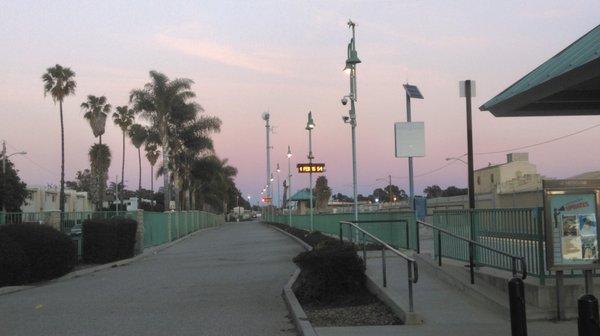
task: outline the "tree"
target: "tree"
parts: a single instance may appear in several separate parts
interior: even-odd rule
[[[124,185],[124,178],[125,156],[125,140],[126,134],[130,126],[134,123],[135,111],[131,109],[126,105],[116,107],[116,112],[114,112],[112,116],[114,124],[118,126],[122,131],[122,154],[121,185]]]
[[[138,209],[141,202],[141,147],[146,140],[148,133],[145,127],[139,124],[133,124],[130,128],[128,133],[133,145],[137,148],[138,152],[139,171],[138,188]]]
[[[146,153],[146,157],[148,160],[151,166],[151,191],[154,192],[154,187],[153,185],[155,177],[154,174],[154,167],[157,161],[160,156],[160,151],[158,150],[158,146],[154,143],[152,143],[146,142],[145,149]]]
[[[102,136],[105,132],[106,119],[111,109],[111,105],[107,103],[107,100],[105,96],[98,97],[93,95],[87,95],[87,101],[82,103],[81,107],[85,112],[84,117],[89,123],[95,138],[96,137],[100,138],[99,139],[99,144],[102,144]]]
[[[55,66],[47,69],[45,74],[42,75],[42,80],[44,84],[44,97],[49,93],[52,97],[55,104],[58,100],[59,105],[60,117],[61,141],[61,169],[59,207],[61,213],[64,212],[65,204],[65,198],[64,187],[65,183],[64,178],[65,171],[64,148],[64,133],[63,110],[63,104],[64,98],[75,93],[76,83],[74,79],[76,73],[69,68],[56,64]]]
[[[103,144],[93,144],[89,152],[89,157],[91,165],[91,171],[93,179],[97,183],[93,183],[92,196],[96,203],[96,207],[98,210],[102,210],[104,197],[106,190],[106,185],[108,178],[108,170],[110,166],[111,158],[110,148]]]
[[[447,197],[464,195],[468,194],[468,189],[466,188],[458,188],[454,186],[450,186],[443,191],[443,196]]]
[[[92,181],[91,171],[89,169],[85,169],[82,171],[78,171],[76,174],[76,181],[67,181],[66,184],[67,188],[75,190],[79,192],[86,192],[90,193]]]
[[[440,186],[436,185],[432,185],[425,188],[423,191],[426,195],[426,198],[434,198],[441,197],[443,193],[443,191]]]
[[[334,195],[333,194],[332,198],[334,201],[341,202],[353,202],[353,199],[350,197],[341,193],[338,193]]]
[[[1,168],[0,171],[0,189],[0,212],[3,206],[5,206],[7,212],[20,212],[20,208],[26,201],[29,195],[26,185],[20,178],[16,169],[11,161],[7,159],[6,164],[6,177],[3,173]],[[6,189],[3,188],[5,184]]]
[[[194,98],[195,94],[191,90],[192,80],[188,79],[175,79],[171,80],[165,75],[156,71],[150,71],[151,81],[146,84],[142,89],[135,89],[130,92],[130,101],[133,105],[133,109],[137,112],[141,112],[141,116],[151,122],[151,127],[157,131],[159,135],[159,143],[162,147],[163,165],[165,172],[163,175],[164,187],[164,199],[165,207],[169,207],[171,196],[169,162],[171,154],[169,144],[170,135],[174,130],[172,127],[174,118],[185,115],[190,105],[190,100]]]
[[[331,189],[328,185],[327,178],[323,175],[317,178],[315,185],[314,191],[316,199],[316,204],[317,210],[325,210],[332,193]]]

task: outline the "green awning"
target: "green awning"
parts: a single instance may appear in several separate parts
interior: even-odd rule
[[[295,193],[289,200],[292,201],[306,201],[310,200],[310,189],[308,188],[304,188]]]
[[[495,117],[514,116],[547,116],[570,115],[600,115],[600,24],[553,57],[526,75],[515,83],[480,107],[481,111],[490,111]]]

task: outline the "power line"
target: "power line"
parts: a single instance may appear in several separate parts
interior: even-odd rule
[[[55,178],[58,174],[54,172],[40,164],[35,161],[31,158],[29,152],[27,155],[23,155],[23,157],[39,168],[43,171],[49,174],[49,176],[51,176]],[[7,146],[11,148],[12,150],[16,151],[20,151],[20,150],[11,145],[7,141]]]

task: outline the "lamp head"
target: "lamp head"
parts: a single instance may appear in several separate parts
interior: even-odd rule
[[[291,150],[289,144],[288,146],[287,157],[289,158],[293,157],[292,156]]]
[[[310,130],[314,129],[315,125],[312,115],[312,113],[313,112],[309,111],[308,116],[308,122],[307,120],[306,130]]]

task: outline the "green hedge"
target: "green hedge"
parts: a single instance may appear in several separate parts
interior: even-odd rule
[[[22,223],[18,224],[9,224],[0,226],[0,285],[16,285],[52,279],[63,275],[72,270],[77,261],[77,253],[75,244],[69,237],[49,226],[32,223]]]
[[[90,219],[83,222],[83,261],[87,263],[105,263],[133,257],[136,237],[137,225],[137,221],[127,218],[116,217],[109,219]]]

